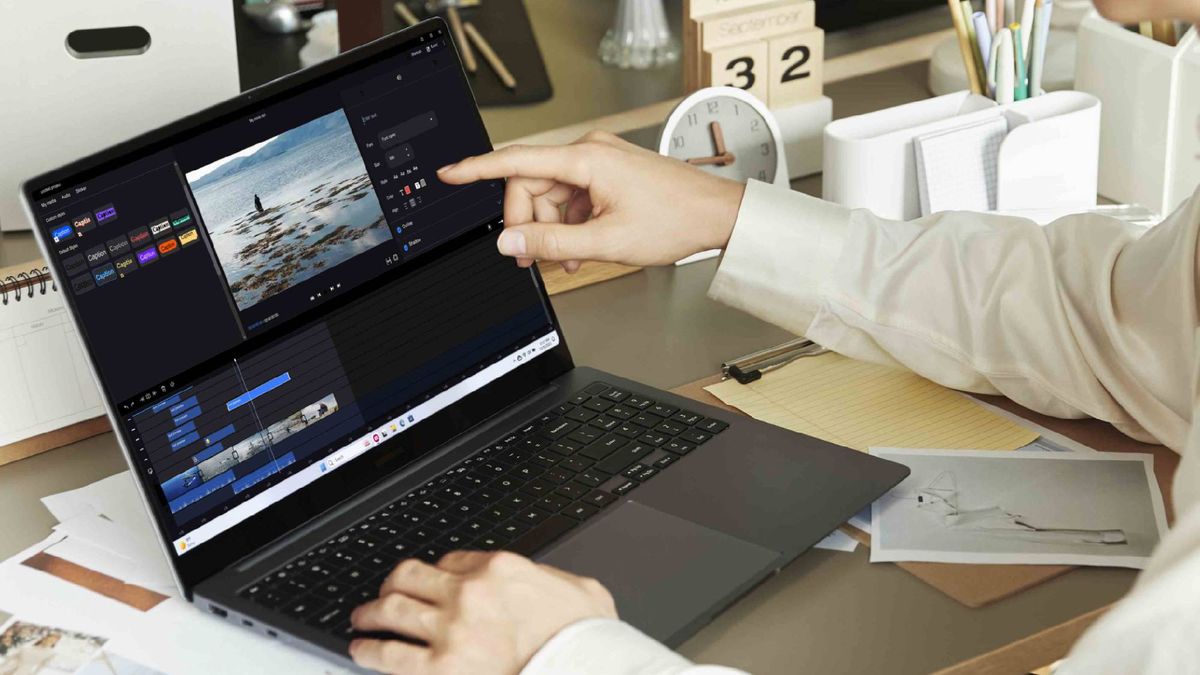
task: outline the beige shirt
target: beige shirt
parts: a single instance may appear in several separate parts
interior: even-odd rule
[[[1134,438],[1163,444],[1184,455],[1174,483],[1176,523],[1129,595],[1082,637],[1059,673],[1200,673],[1200,427],[1191,425],[1200,400],[1200,268],[1200,191],[1164,222],[1147,232],[1092,214],[1068,217],[1043,227],[1022,219],[971,213],[943,213],[909,223],[890,221],[752,180],[745,193],[734,232],[710,291],[712,297],[855,358],[905,367],[945,386],[978,393],[1002,394],[1033,410],[1060,417],[1104,419]],[[562,631],[532,659],[525,673],[673,673],[734,672],[724,668],[698,668],[621,622],[595,620],[578,623]]]

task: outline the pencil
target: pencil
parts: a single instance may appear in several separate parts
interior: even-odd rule
[[[986,84],[989,80],[992,37],[993,33],[990,30],[985,12],[975,12],[972,17],[972,22],[975,29],[975,37],[981,64],[983,65],[983,80]]]
[[[505,87],[511,90],[516,88],[516,80],[496,53],[471,22],[467,21],[464,25],[464,29],[469,39],[495,72]]]
[[[1009,28],[1005,28],[997,33],[993,44],[998,44],[996,57],[994,61],[995,66],[996,92],[995,101],[1002,105],[1014,102],[1014,84],[1015,76],[1014,45],[1013,34]]]
[[[970,0],[961,0],[961,4],[968,35],[968,39],[971,50],[974,65],[982,87],[986,79],[986,73],[983,60],[977,47],[979,38],[976,31],[973,17],[974,13]]]
[[[405,2],[395,2],[393,6],[394,11],[397,15],[402,20],[409,26],[416,25],[420,21],[410,9]]]
[[[1020,49],[1024,60],[1028,64],[1030,57],[1030,47],[1033,35],[1034,13],[1034,0],[1024,0],[1021,17],[1019,21],[1022,28]]]
[[[1173,21],[1169,20],[1156,20],[1151,22],[1153,39],[1170,46],[1176,46],[1177,42],[1175,27]]]
[[[1021,46],[1023,39],[1021,35],[1025,32],[1017,21],[1010,25],[1014,54],[1014,101],[1024,100],[1028,97],[1027,76],[1027,69]]]
[[[475,73],[477,70],[477,63],[474,55],[474,51],[471,46],[464,33],[461,17],[456,6],[452,5],[447,8],[447,14],[450,26],[454,36],[454,40],[459,46],[464,66],[469,73]]]
[[[1029,71],[1029,96],[1036,96],[1041,93],[1049,29],[1053,7],[1053,2],[1041,0],[1036,0],[1030,60],[1028,65]]]
[[[957,0],[947,0],[950,9],[952,21],[959,42],[960,52],[965,68],[970,89],[974,94],[984,94],[976,67],[962,7]]]

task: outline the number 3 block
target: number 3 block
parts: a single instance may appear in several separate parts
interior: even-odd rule
[[[767,95],[765,99],[771,108],[781,108],[815,99],[821,95],[823,90],[823,58],[824,32],[818,28],[814,28],[767,40],[768,64],[766,73],[768,81],[766,85]]]
[[[703,54],[702,72],[707,80],[703,86],[717,86],[726,85],[744,89],[766,103],[768,99],[768,42],[760,41],[727,47],[708,50]]]

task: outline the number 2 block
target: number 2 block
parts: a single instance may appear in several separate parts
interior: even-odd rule
[[[747,91],[767,103],[768,89],[768,42],[759,41],[705,51],[702,70],[707,80],[704,85],[720,86],[724,85],[736,87]]]
[[[767,95],[765,99],[771,108],[782,108],[812,100],[820,96],[823,90],[823,59],[824,33],[819,27],[767,40]]]

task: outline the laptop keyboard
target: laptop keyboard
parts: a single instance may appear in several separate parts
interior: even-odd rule
[[[349,641],[353,634],[348,618],[354,607],[377,597],[382,582],[399,561],[413,556],[434,563],[447,552],[458,549],[507,550],[532,556],[722,431],[727,423],[601,382],[592,383],[563,404],[533,418],[417,490],[412,491],[245,587],[240,596]]]

